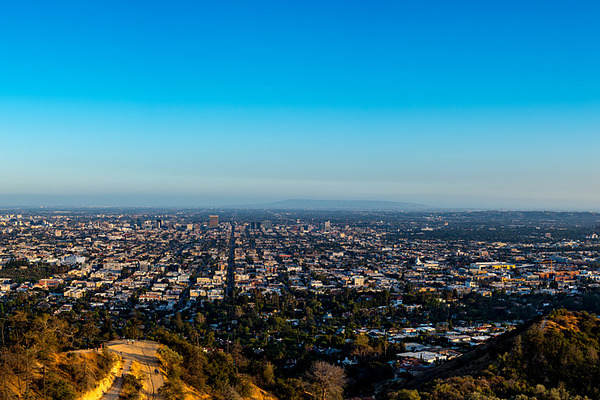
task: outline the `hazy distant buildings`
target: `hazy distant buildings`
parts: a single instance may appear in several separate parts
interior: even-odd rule
[[[219,223],[219,216],[217,215],[210,215],[209,218],[209,228],[214,228],[218,227]]]
[[[251,222],[250,225],[250,229],[255,230],[260,230],[261,228],[262,223],[260,222]]]

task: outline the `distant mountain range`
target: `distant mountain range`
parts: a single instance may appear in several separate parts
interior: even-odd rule
[[[413,211],[422,211],[433,210],[433,208],[425,205],[405,202],[383,201],[355,200],[319,200],[297,199],[291,199],[269,203],[243,206],[244,208],[265,209],[296,210],[323,210],[346,211],[398,211],[402,212]]]

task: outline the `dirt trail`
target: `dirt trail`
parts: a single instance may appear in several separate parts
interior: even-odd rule
[[[121,389],[123,375],[129,372],[132,362],[135,361],[141,365],[141,371],[144,375],[144,385],[143,392],[148,399],[153,400],[160,400],[163,398],[158,394],[158,390],[164,383],[164,377],[159,370],[159,363],[156,354],[159,344],[155,342],[143,341],[130,341],[123,340],[110,342],[106,346],[109,351],[113,351],[120,354],[123,359],[124,363],[122,374],[118,376],[109,391],[104,395],[103,400],[117,400]]]

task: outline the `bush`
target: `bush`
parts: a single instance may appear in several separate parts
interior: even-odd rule
[[[47,396],[54,400],[76,400],[76,392],[71,383],[67,381],[57,377],[49,378],[49,382],[47,384],[46,392]]]
[[[143,386],[141,379],[131,374],[127,374],[123,377],[123,381],[120,394],[118,399],[127,400],[136,400],[141,398],[141,394],[140,392]]]

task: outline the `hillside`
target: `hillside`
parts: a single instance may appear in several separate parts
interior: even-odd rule
[[[10,314],[4,313],[0,318],[0,388],[0,399],[24,398],[31,399],[59,399],[66,400],[79,398],[94,399],[99,397],[92,392],[103,390],[112,383],[112,379],[119,365],[119,357],[106,351],[73,351],[78,344],[91,343],[90,336],[92,329],[80,329],[59,316],[44,314],[35,314],[22,310],[28,306],[22,302],[14,304],[21,309]],[[7,306],[5,302],[0,309]]]
[[[20,354],[12,352],[10,361],[3,364],[0,370],[1,377],[0,398],[4,399],[17,398],[40,399],[57,399],[70,400],[81,399],[92,400],[99,399],[105,389],[109,387],[119,365],[117,356],[104,352],[94,352],[79,353],[71,352],[40,355],[31,351]]]
[[[600,375],[600,361],[598,355],[600,348],[600,321],[596,316],[583,312],[570,312],[563,310],[556,310],[547,316],[539,318],[495,339],[455,360],[440,365],[405,383],[403,390],[390,392],[388,399],[414,398],[447,400],[468,398],[503,399],[555,399],[600,398],[600,389],[597,380]]]
[[[232,354],[219,351],[207,353],[177,335],[164,331],[160,335],[160,340],[163,344],[157,352],[161,370],[166,373],[166,380],[164,385],[159,391],[165,400],[196,399],[200,400],[207,399],[223,400],[232,398],[242,400],[277,400],[274,396],[257,386],[253,381],[252,377],[241,371],[247,363],[241,354]]]

